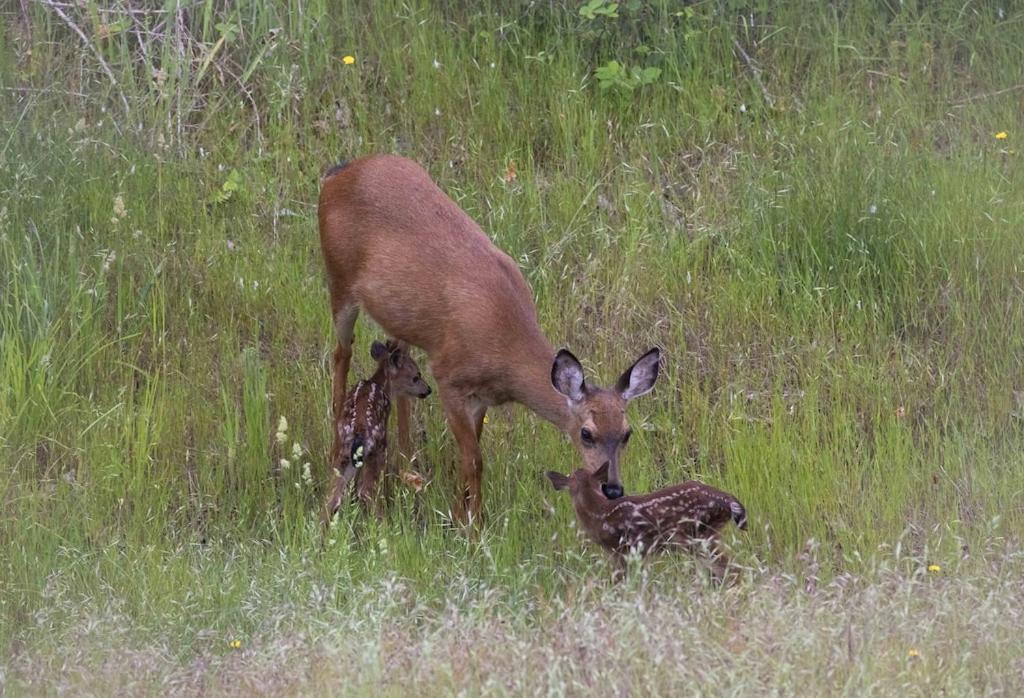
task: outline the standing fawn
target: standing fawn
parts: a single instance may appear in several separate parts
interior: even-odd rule
[[[626,556],[632,553],[643,555],[674,549],[683,549],[699,556],[706,555],[716,582],[724,581],[730,563],[720,549],[718,541],[721,531],[731,520],[743,531],[747,525],[746,509],[734,496],[696,481],[689,481],[662,489],[646,495],[628,496],[610,502],[603,494],[599,485],[602,467],[594,474],[580,468],[568,476],[553,472],[546,473],[555,489],[570,491],[579,524],[589,537],[612,554],[618,566],[617,575],[622,573]]]
[[[435,184],[418,164],[394,155],[373,155],[330,169],[323,179],[318,206],[319,232],[338,344],[334,354],[333,414],[341,418],[355,322],[361,308],[397,341],[421,348],[427,354],[449,425],[459,450],[460,483],[452,513],[461,523],[480,519],[483,464],[479,444],[487,408],[512,401],[520,403],[567,434],[579,450],[589,471],[609,462],[603,493],[611,499],[622,495],[618,457],[630,434],[625,405],[653,388],[658,375],[659,351],[654,348],[640,357],[610,390],[586,384],[581,364],[565,349],[557,353],[538,325],[533,295],[516,262],[496,247],[473,220]],[[400,451],[408,457],[411,447],[409,436],[410,400],[401,397],[396,401]],[[335,460],[341,443],[336,439],[331,460]]]
[[[359,381],[349,393],[344,403],[336,428],[340,449],[333,465],[335,480],[332,492],[324,511],[324,524],[328,523],[339,508],[348,485],[357,474],[356,494],[365,507],[373,502],[378,516],[382,514],[380,503],[376,500],[378,483],[386,468],[387,458],[387,426],[392,399],[399,395],[425,398],[432,392],[422,378],[419,367],[406,351],[390,341],[385,344],[374,342],[371,347],[371,356],[377,363],[377,369],[369,379]]]

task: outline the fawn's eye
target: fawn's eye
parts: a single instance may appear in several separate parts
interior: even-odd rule
[[[621,442],[624,447],[630,440],[632,434],[632,430],[626,432],[626,433],[623,437]]]
[[[592,432],[588,429],[585,428],[581,430],[581,441],[586,445],[594,445],[594,438]]]

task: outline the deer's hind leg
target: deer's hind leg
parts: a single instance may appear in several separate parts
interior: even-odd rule
[[[347,378],[351,362],[355,323],[358,316],[359,306],[353,301],[341,298],[335,299],[332,295],[332,305],[337,342],[333,357],[332,415],[334,423],[334,435],[330,463],[338,463],[341,436],[338,429],[347,392]]]

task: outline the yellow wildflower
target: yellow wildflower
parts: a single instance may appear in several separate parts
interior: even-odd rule
[[[997,132],[999,133],[994,134],[994,138],[998,140],[1004,140],[1008,138],[1008,134],[1004,131]]]
[[[240,639],[234,639],[229,642],[229,647],[232,649],[240,649],[242,644]]]
[[[483,423],[485,424],[489,424],[489,417],[486,415],[484,415],[483,419]]]
[[[908,657],[913,659],[914,658],[918,658],[920,655],[918,650],[914,648],[910,648],[908,652]]]
[[[354,56],[350,55],[345,55],[342,59],[343,65],[353,65],[356,60]]]
[[[927,568],[928,572],[936,573],[941,572],[942,569],[940,565],[936,564],[930,564]]]

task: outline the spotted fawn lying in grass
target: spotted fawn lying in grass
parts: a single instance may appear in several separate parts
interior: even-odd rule
[[[377,363],[376,372],[368,379],[359,381],[348,394],[336,425],[340,447],[332,467],[335,477],[333,489],[324,511],[323,520],[327,525],[340,507],[349,483],[356,479],[356,495],[365,506],[373,505],[379,517],[383,511],[377,496],[378,484],[386,469],[387,451],[387,427],[392,399],[399,395],[426,398],[432,391],[422,378],[419,367],[405,349],[388,340],[386,344],[374,342],[371,347],[371,356]]]
[[[689,481],[644,495],[626,496],[610,501],[602,491],[601,484],[608,466],[604,465],[592,474],[582,468],[567,476],[554,472],[546,473],[556,490],[568,490],[571,495],[579,524],[589,537],[610,553],[617,563],[617,577],[622,574],[626,557],[631,554],[645,555],[680,548],[706,560],[716,581],[724,581],[729,567],[728,558],[720,551],[719,537],[723,528],[732,520],[743,531],[747,526],[747,516],[744,506],[732,495],[695,481]]]

